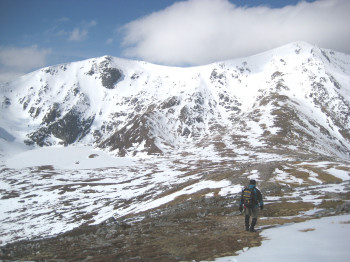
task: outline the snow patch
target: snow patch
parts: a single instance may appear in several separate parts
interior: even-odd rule
[[[267,239],[263,241],[261,246],[248,249],[243,249],[239,255],[232,257],[224,257],[215,259],[216,262],[228,262],[263,261],[275,262],[279,261],[292,262],[307,262],[311,261],[326,262],[335,260],[343,261],[347,261],[350,255],[350,250],[348,246],[348,237],[350,233],[350,215],[339,215],[341,216],[328,217],[317,219],[295,224],[288,224],[270,229],[263,230],[261,236]]]
[[[46,166],[50,165],[58,169],[82,169],[103,168],[125,166],[129,166],[135,164],[132,158],[118,157],[114,157],[100,150],[97,150],[91,147],[76,146],[74,147],[49,147],[37,148],[17,154],[8,158],[6,162],[7,167],[12,168],[22,168],[38,166]]]

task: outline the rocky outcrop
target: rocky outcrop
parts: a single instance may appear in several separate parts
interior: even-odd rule
[[[45,122],[48,126],[42,126],[36,131],[28,135],[28,139],[24,142],[29,145],[32,144],[36,144],[40,146],[49,146],[53,144],[52,139],[56,138],[60,140],[59,144],[68,145],[72,144],[82,138],[88,133],[93,122],[94,116],[86,118],[81,113],[74,109],[73,109],[66,114],[62,118],[56,119],[60,114],[58,110],[51,111],[46,115]]]
[[[155,142],[157,138],[152,134],[152,130],[149,123],[149,114],[145,114],[141,116],[136,116],[125,126],[116,132],[111,136],[100,144],[99,147],[103,148],[107,148],[112,151],[117,150],[119,156],[125,156],[130,149],[130,148],[134,148],[132,154],[135,155],[141,152],[149,154],[162,154],[162,152],[157,146]]]

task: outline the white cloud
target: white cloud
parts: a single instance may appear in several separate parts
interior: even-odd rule
[[[86,39],[88,34],[88,30],[87,29],[75,28],[71,33],[68,39],[70,41],[77,42],[82,41]]]
[[[62,17],[56,20],[59,22],[66,22],[70,21],[70,19],[66,17]]]
[[[175,65],[194,65],[250,55],[276,47],[290,42],[302,40],[323,47],[345,52],[350,52],[350,18],[349,14],[350,8],[350,0],[321,0],[310,3],[302,1],[296,5],[279,8],[272,8],[264,6],[254,7],[238,7],[226,0],[189,0],[184,2],[178,2],[165,9],[129,23],[122,27],[124,35],[123,44],[125,48],[124,52],[126,56],[139,58],[156,63]]]
[[[40,49],[35,45],[33,46],[20,48],[18,47],[0,47],[0,82],[9,81],[20,75],[24,74],[31,70],[46,66],[47,60],[47,56],[51,53],[51,49]]]
[[[51,49],[40,49],[35,44],[34,46],[21,48],[13,47],[0,47],[0,64],[7,67],[15,68],[23,70],[29,70],[35,68],[43,67],[46,63],[46,59],[47,55],[51,53]]]
[[[87,39],[90,28],[91,28],[97,25],[97,22],[94,20],[91,21],[87,23],[85,22],[84,21],[80,27],[76,27],[69,35],[68,41],[76,42],[80,42],[85,40]]]
[[[106,44],[110,45],[111,44],[112,44],[114,40],[112,39],[114,38],[109,38],[106,40]]]

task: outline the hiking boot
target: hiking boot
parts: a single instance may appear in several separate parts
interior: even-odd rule
[[[252,221],[249,231],[252,232],[257,232],[254,228],[257,222],[257,219],[255,218],[253,218]]]

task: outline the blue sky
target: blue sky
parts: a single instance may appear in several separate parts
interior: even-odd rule
[[[69,62],[106,55],[142,60],[160,64],[182,66],[197,65],[244,56],[250,55],[294,41],[303,41],[344,52],[349,52],[350,33],[348,28],[350,5],[348,0],[319,0],[315,1],[279,0],[266,1],[250,0],[189,0],[185,1],[165,0],[18,0],[0,0],[0,82],[7,81],[21,75],[45,66]]]

